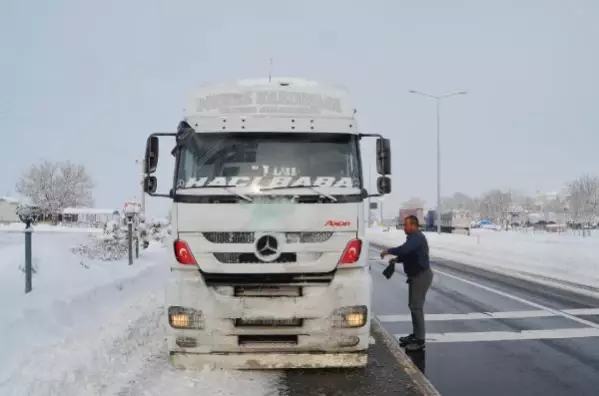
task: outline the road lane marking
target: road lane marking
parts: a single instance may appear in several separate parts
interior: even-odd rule
[[[530,330],[516,332],[502,331],[476,332],[428,333],[425,340],[430,343],[472,342],[493,341],[526,340],[557,339],[574,338],[599,337],[599,329],[591,328],[571,328],[567,329]],[[402,335],[396,334],[395,337],[399,337]]]
[[[545,310],[531,310],[529,311],[508,311],[486,312],[457,313],[445,314],[425,314],[426,321],[439,321],[472,320],[499,319],[519,319],[549,317],[557,317],[563,315]],[[411,322],[411,314],[396,314],[394,315],[376,315],[382,323],[402,322]],[[586,308],[582,309],[565,309],[560,311],[570,315],[599,315],[599,308]]]
[[[567,309],[562,311],[572,315],[586,316],[585,315],[591,316],[592,315],[599,315],[599,308],[582,308],[580,309]]]
[[[534,307],[538,309],[553,313],[557,315],[588,326],[593,328],[599,330],[599,324],[594,322],[577,317],[564,311],[551,308],[517,296],[513,295],[491,287],[483,285],[473,281],[436,269],[434,272],[476,287],[521,303]]]
[[[372,345],[376,344],[375,338],[373,336],[369,336],[369,344]]]
[[[565,311],[551,308],[541,304],[539,304],[521,297],[516,296],[488,286],[483,285],[478,283],[434,268],[434,273],[443,275],[481,289],[498,295],[544,311],[550,312],[554,314],[571,320],[599,330],[599,323],[594,322],[577,317]]]

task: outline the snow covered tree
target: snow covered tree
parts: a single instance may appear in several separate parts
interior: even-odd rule
[[[402,209],[411,209],[424,208],[425,202],[425,201],[419,198],[415,197],[411,197],[409,200],[405,201],[402,205]]]
[[[510,192],[506,192],[496,189],[490,191],[483,195],[480,206],[481,215],[487,219],[491,219],[498,222],[500,224],[507,224],[510,217],[510,211],[512,207],[512,197]]]
[[[53,162],[45,160],[41,164],[33,165],[22,174],[16,186],[16,192],[30,199],[34,205],[38,206],[47,214],[55,215],[67,207],[79,207],[93,204],[92,191],[94,187],[94,183],[83,165],[71,163],[70,161],[58,162]]]
[[[594,176],[584,175],[575,180],[568,183],[567,186],[568,195],[566,200],[570,217],[575,224],[588,225],[593,222],[599,214],[599,177]]]
[[[465,194],[460,192],[456,192],[450,197],[446,197],[442,198],[442,206],[444,210],[465,210],[473,212],[478,210],[478,207],[474,199],[469,196]]]

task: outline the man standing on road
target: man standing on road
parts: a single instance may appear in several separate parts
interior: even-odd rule
[[[406,235],[406,242],[402,245],[396,248],[384,249],[381,253],[381,259],[388,255],[393,255],[397,257],[392,259],[391,258],[388,270],[394,271],[394,265],[398,262],[402,262],[404,267],[404,271],[407,276],[407,282],[409,286],[409,305],[413,327],[413,333],[399,339],[401,346],[405,346],[407,350],[414,351],[423,349],[425,345],[425,324],[423,308],[427,292],[433,280],[433,273],[430,266],[429,259],[429,249],[426,237],[419,229],[419,222],[417,216],[407,216],[404,221],[404,231]]]

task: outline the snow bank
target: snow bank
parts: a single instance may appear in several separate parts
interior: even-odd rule
[[[587,292],[595,296],[599,290],[599,237],[595,236],[584,238],[571,234],[556,234],[541,232],[499,232],[484,230],[473,230],[472,235],[426,233],[432,255],[438,257],[463,263],[546,284],[571,290],[573,288],[580,292]],[[403,231],[393,230],[382,232],[371,229],[366,232],[371,242],[389,246],[396,246],[406,241]]]
[[[168,362],[164,329],[164,282],[169,270],[164,264],[170,251],[160,243],[153,242],[130,267],[125,260],[103,261],[93,260],[73,254],[70,249],[75,245],[90,243],[97,235],[55,233],[33,234],[33,260],[38,269],[33,278],[33,292],[24,295],[24,275],[18,268],[23,263],[24,251],[22,235],[11,233],[0,234],[0,297],[0,363],[0,395],[56,395],[65,396],[96,395],[189,395],[193,394],[234,395],[242,394],[255,395],[277,394],[279,378],[277,374],[255,373],[231,373],[219,371],[187,372],[173,369]]]
[[[131,266],[124,260],[107,262],[87,259],[72,253],[71,248],[79,243],[88,243],[96,235],[76,234],[34,233],[32,240],[33,282],[33,291],[28,294],[24,294],[25,276],[23,271],[24,263],[24,245],[23,236],[18,234],[8,234],[0,235],[0,305],[0,336],[4,345],[0,357],[0,372],[3,372],[3,364],[7,364],[14,354],[19,354],[22,347],[46,341],[44,337],[61,327],[70,325],[71,321],[64,321],[55,314],[69,304],[72,300],[106,286],[117,293],[124,281],[137,276],[148,268],[163,262],[165,251],[160,245],[154,246],[140,254],[140,258]]]

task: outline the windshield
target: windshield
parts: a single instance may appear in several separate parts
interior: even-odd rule
[[[228,187],[245,187],[253,190],[268,189],[281,189],[301,187],[336,188],[358,189],[362,187],[358,153],[358,136],[346,134],[294,133],[217,133],[213,134],[195,134],[182,144],[178,164],[177,189]]]

